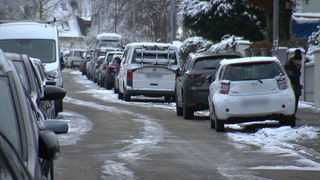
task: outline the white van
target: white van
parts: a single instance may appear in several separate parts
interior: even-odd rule
[[[114,33],[101,33],[96,36],[97,42],[96,50],[97,49],[107,49],[109,51],[122,51],[123,49],[122,36],[118,34]]]
[[[60,45],[59,41],[59,37],[57,27],[53,24],[48,23],[28,22],[10,22],[6,23],[0,24],[0,48],[5,52],[10,52],[22,54],[27,54],[31,57],[40,59],[43,64],[48,75],[50,77],[54,80],[57,86],[63,87],[63,80],[61,72]],[[55,103],[57,112],[61,112],[63,109],[63,105],[62,100]]]

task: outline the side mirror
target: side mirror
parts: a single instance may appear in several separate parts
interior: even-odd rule
[[[181,68],[178,68],[176,71],[176,76],[180,76],[181,72]]]
[[[44,97],[40,99],[43,100],[59,100],[64,98],[66,94],[66,93],[65,89],[64,89],[60,87],[51,85],[47,85],[46,87],[45,85],[44,92]]]
[[[45,120],[40,128],[43,130],[50,130],[57,134],[67,133],[68,131],[68,124],[64,122],[63,122],[60,120],[50,119],[46,119],[48,120]]]
[[[41,130],[39,133],[39,157],[40,157],[44,159],[51,160],[57,159],[60,153],[60,146],[58,140],[58,139],[55,133],[49,130]]]

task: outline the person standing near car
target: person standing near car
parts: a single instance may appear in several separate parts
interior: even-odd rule
[[[300,49],[296,49],[293,56],[285,63],[284,68],[290,80],[292,88],[294,92],[295,96],[295,113],[297,110],[299,100],[300,95],[301,97],[301,92],[302,86],[300,82],[301,70],[302,55]]]

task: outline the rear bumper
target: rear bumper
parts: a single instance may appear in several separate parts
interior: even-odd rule
[[[293,94],[287,93],[283,93],[285,94],[273,96],[271,95],[262,95],[250,97],[252,99],[267,99],[266,103],[262,101],[260,102],[258,101],[254,104],[246,106],[244,105],[242,100],[248,98],[246,97],[232,96],[218,95],[213,98],[213,102],[215,110],[216,117],[221,120],[242,119],[246,118],[247,119],[263,118],[285,116],[294,115],[295,111],[295,99]]]
[[[144,89],[139,90],[127,89],[126,92],[127,95],[135,96],[136,95],[142,95],[150,97],[154,97],[169,96],[173,96],[175,95],[175,91],[159,90],[142,90]]]

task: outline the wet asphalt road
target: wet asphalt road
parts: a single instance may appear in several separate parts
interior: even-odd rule
[[[178,180],[197,180],[212,179],[216,180],[233,179],[239,180],[258,179],[281,179],[285,180],[302,179],[320,179],[320,171],[308,170],[258,170],[249,168],[266,165],[289,165],[296,162],[293,157],[269,155],[259,151],[255,151],[256,147],[252,146],[244,150],[235,148],[232,141],[223,133],[217,133],[209,127],[208,117],[197,116],[194,120],[184,120],[176,115],[174,111],[153,107],[144,107],[114,102],[108,102],[95,98],[86,93],[78,93],[86,88],[73,79],[74,74],[64,71],[64,87],[67,91],[67,96],[72,99],[64,103],[64,111],[82,115],[92,122],[92,129],[81,137],[75,144],[61,146],[61,156],[55,162],[55,179],[70,179],[85,180],[106,179],[116,180],[120,179],[153,180],[173,179]],[[320,127],[319,113],[309,112],[305,110],[299,110],[297,126],[308,125]],[[310,151],[314,157],[313,160],[320,163],[320,138],[307,141],[299,142],[301,150]],[[80,100],[79,104],[72,103],[73,100]],[[250,127],[248,132],[260,127]],[[86,105],[89,102],[93,104]]]

